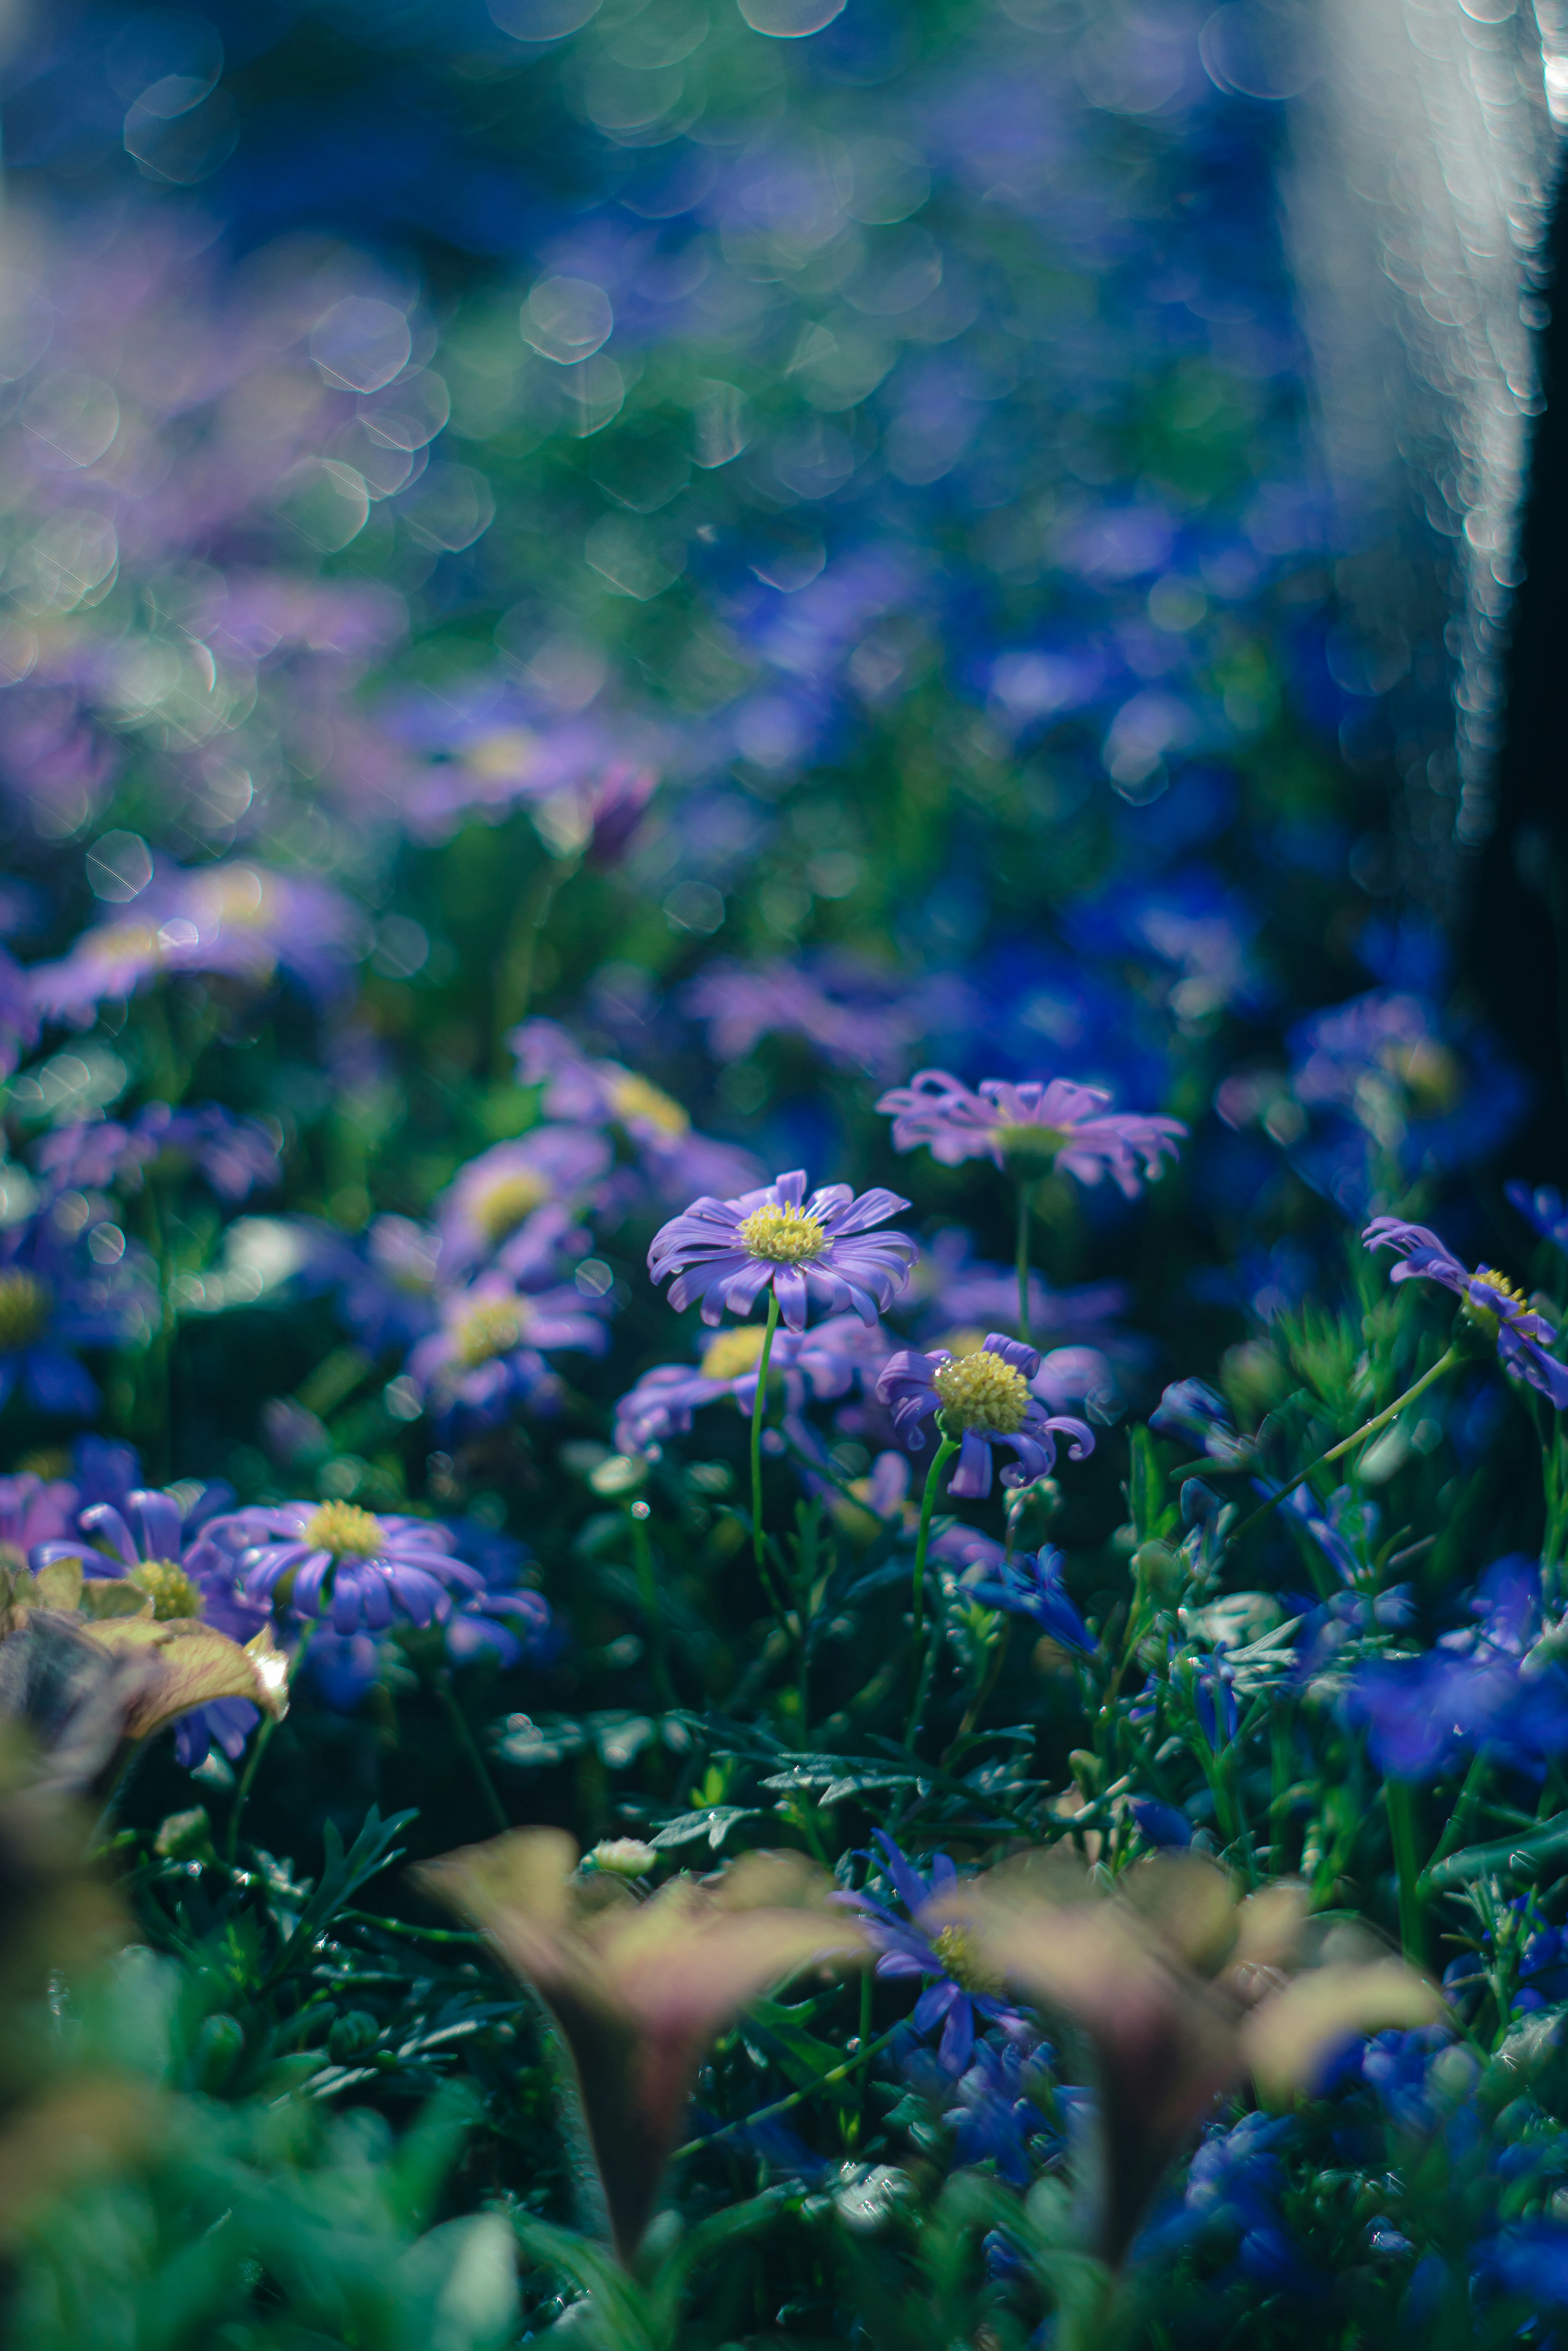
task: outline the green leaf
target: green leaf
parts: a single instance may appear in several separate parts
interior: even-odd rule
[[[742,1820],[763,1816],[757,1809],[719,1803],[680,1815],[665,1823],[649,1841],[655,1849],[664,1850],[692,1843],[705,1835],[711,1849],[718,1850],[735,1823]]]
[[[1525,1834],[1461,1849],[1427,1870],[1422,1882],[1427,1891],[1441,1893],[1487,1876],[1534,1878],[1550,1864],[1568,1859],[1568,1812],[1563,1812]]]

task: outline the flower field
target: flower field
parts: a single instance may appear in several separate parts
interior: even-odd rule
[[[0,2335],[29,2351],[1354,2351],[1568,2343],[1568,1206],[1528,1137],[1542,1089],[1491,1034],[1459,967],[1438,870],[1460,804],[1439,672],[1345,617],[1366,531],[1330,484],[1282,213],[1290,119],[1226,6],[852,0],[279,0],[264,9],[42,12],[6,37],[0,384]]]

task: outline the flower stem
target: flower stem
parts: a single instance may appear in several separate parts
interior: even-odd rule
[[[765,1576],[762,1484],[761,1443],[772,1347],[779,1319],[779,1303],[776,1290],[769,1286],[767,1317],[758,1364],[751,1427],[751,1465],[753,1552],[759,1576]]]
[[[1282,1486],[1232,1531],[1229,1541],[1233,1544],[1320,1468],[1329,1466],[1382,1429],[1460,1360],[1457,1350],[1450,1346],[1438,1362],[1399,1397],[1357,1430],[1316,1458]]]
[[[1017,1182],[1016,1269],[1018,1293],[1018,1338],[1024,1345],[1031,1343],[1030,1334],[1029,1189],[1027,1181],[1022,1178]]]
[[[914,1632],[917,1644],[923,1638],[925,1577],[930,1524],[943,1470],[953,1454],[959,1450],[958,1444],[943,1436],[932,1460],[924,1489],[914,1561],[912,1599]]]
[[[453,1687],[450,1670],[443,1666],[438,1668],[431,1678],[435,1695],[454,1732],[480,1789],[486,1810],[498,1832],[505,1834],[512,1824],[483,1756]]]
[[[254,1780],[280,1717],[267,1713],[262,1720],[239,1783],[227,1830],[225,1858],[231,1869],[236,1861],[241,1823]],[[290,1690],[296,1681],[319,1620],[312,1618],[306,1620],[288,1675]]]
[[[636,1572],[648,1634],[653,1678],[662,1705],[669,1710],[679,1703],[668,1670],[664,1626],[649,1524],[648,1504],[633,1504],[628,1510]]]
[[[754,2127],[792,2110],[818,2092],[845,2080],[885,2049],[903,2027],[897,2024],[811,2083],[740,2120],[721,2126],[719,2129],[674,2149],[670,2161],[678,2161],[711,2145],[732,2130]]]
[[[1405,1957],[1414,1967],[1425,1967],[1426,1959],[1421,1874],[1417,1856],[1417,1835],[1413,1792],[1409,1783],[1391,1775],[1385,1782],[1387,1812],[1397,1878],[1401,1946]]]

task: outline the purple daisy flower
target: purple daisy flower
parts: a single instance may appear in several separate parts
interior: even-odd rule
[[[1027,1617],[1063,1647],[1085,1655],[1094,1649],[1095,1640],[1066,1590],[1064,1578],[1064,1560],[1060,1551],[1047,1546],[1036,1555],[1005,1560],[978,1577],[966,1577],[961,1587],[967,1594],[1007,1614]]]
[[[494,1257],[508,1270],[529,1271],[558,1255],[573,1220],[610,1166],[611,1150],[603,1134],[582,1126],[545,1125],[518,1139],[499,1143],[465,1165],[435,1205],[443,1270],[458,1277]]]
[[[351,967],[356,933],[352,909],[339,893],[314,878],[236,862],[190,871],[164,865],[131,904],[110,914],[83,933],[62,959],[33,967],[29,975],[36,1004],[46,1019],[87,1027],[105,998],[130,997],[142,985],[167,974],[192,972],[228,976],[254,985],[267,984],[281,968],[294,974],[312,995],[324,998],[340,987]]]
[[[275,1185],[281,1175],[281,1134],[262,1120],[236,1115],[214,1102],[178,1112],[163,1102],[148,1104],[130,1123],[103,1120],[79,1123],[54,1130],[40,1142],[34,1163],[51,1197],[65,1190],[97,1191],[116,1187],[131,1194],[140,1189],[148,1165],[164,1155],[188,1160],[225,1203],[242,1203],[255,1188]]]
[[[1000,1169],[1020,1162],[1058,1165],[1085,1183],[1097,1183],[1107,1172],[1128,1198],[1137,1196],[1140,1176],[1156,1180],[1188,1129],[1170,1116],[1106,1113],[1109,1093],[1064,1079],[1018,1082],[987,1079],[973,1092],[946,1071],[928,1070],[917,1072],[908,1086],[892,1089],[879,1099],[877,1109],[894,1117],[894,1147],[904,1152],[924,1144],[940,1164],[955,1165],[973,1157],[989,1156]]]
[[[877,1383],[877,1392],[909,1450],[921,1450],[926,1438],[920,1422],[935,1413],[941,1434],[961,1445],[960,1458],[947,1489],[955,1498],[982,1499],[991,1493],[992,1444],[1007,1444],[1017,1456],[1016,1465],[1002,1471],[1002,1485],[1015,1487],[1049,1474],[1055,1465],[1057,1432],[1069,1437],[1069,1458],[1082,1461],[1094,1448],[1095,1438],[1087,1425],[1074,1416],[1048,1415],[1029,1385],[1040,1372],[1041,1357],[1033,1348],[993,1332],[976,1353],[957,1356],[941,1348],[933,1352],[900,1351],[888,1362]]]
[[[102,1502],[83,1510],[78,1521],[84,1534],[101,1538],[96,1544],[74,1537],[46,1540],[35,1546],[30,1562],[36,1570],[63,1558],[78,1559],[90,1575],[127,1580],[151,1601],[156,1620],[200,1619],[244,1646],[267,1625],[267,1608],[248,1597],[236,1584],[233,1561],[204,1530],[194,1530],[173,1494],[137,1489],[123,1497],[123,1508]],[[175,1719],[176,1758],[185,1769],[195,1769],[216,1745],[231,1761],[238,1759],[259,1719],[258,1708],[245,1698],[225,1698],[211,1701]]]
[[[1523,1295],[1500,1273],[1484,1266],[1469,1271],[1430,1228],[1382,1216],[1366,1226],[1362,1237],[1367,1249],[1387,1247],[1399,1252],[1403,1261],[1391,1268],[1390,1279],[1397,1282],[1414,1278],[1434,1280],[1459,1298],[1462,1322],[1477,1341],[1492,1343],[1506,1369],[1545,1395],[1557,1410],[1568,1409],[1568,1368],[1547,1351],[1556,1334],[1544,1317],[1532,1310]]]
[[[547,1403],[556,1395],[556,1377],[545,1357],[557,1350],[601,1353],[608,1341],[604,1321],[608,1301],[585,1298],[574,1286],[561,1285],[529,1291],[497,1270],[440,1299],[440,1326],[413,1349],[407,1373],[425,1393],[431,1409],[441,1419],[464,1419],[478,1428],[495,1425],[514,1403]]]
[[[945,1853],[933,1855],[929,1878],[921,1875],[884,1831],[873,1833],[884,1873],[909,1917],[904,1918],[865,1891],[836,1897],[859,1914],[878,1953],[874,1973],[884,1979],[923,1977],[926,1981],[913,2012],[913,2025],[923,2033],[943,2027],[937,2059],[951,2076],[961,2075],[970,2065],[975,2041],[977,2017],[1017,2028],[1023,2021],[1001,1997],[1002,1979],[989,1973],[971,1930],[961,1925],[948,1925],[929,1935],[919,1921],[933,1899],[957,1882],[958,1869]]]
[[[252,1506],[214,1523],[212,1532],[243,1543],[236,1561],[246,1595],[254,1602],[273,1603],[283,1585],[286,1605],[299,1617],[325,1617],[337,1635],[386,1629],[400,1614],[418,1625],[446,1617],[452,1606],[452,1587],[474,1594],[484,1591],[481,1573],[455,1556],[455,1540],[450,1530],[428,1520],[403,1516],[380,1516],[348,1502],[296,1500],[275,1506]]]
[[[869,1325],[906,1283],[917,1245],[902,1232],[873,1234],[870,1229],[910,1203],[879,1187],[857,1197],[846,1185],[829,1186],[806,1196],[805,1173],[795,1171],[778,1176],[773,1184],[726,1201],[704,1196],[659,1230],[649,1253],[649,1270],[656,1284],[675,1274],[669,1299],[677,1311],[700,1301],[704,1322],[717,1324],[725,1308],[743,1318],[765,1289],[773,1287],[784,1322],[791,1331],[803,1332],[811,1300],[836,1311],[852,1309]]]

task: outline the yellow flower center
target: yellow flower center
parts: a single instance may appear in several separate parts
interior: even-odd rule
[[[381,1548],[383,1533],[379,1520],[367,1510],[341,1501],[328,1501],[319,1506],[306,1522],[299,1538],[313,1550],[327,1550],[336,1556],[371,1557]]]
[[[465,763],[473,773],[485,779],[524,780],[535,762],[538,745],[537,737],[523,727],[504,727],[472,742],[465,754]]]
[[[499,1299],[479,1302],[470,1309],[457,1327],[454,1338],[454,1357],[461,1368],[471,1369],[512,1351],[521,1343],[524,1328],[524,1310],[520,1300]]]
[[[991,1994],[1002,1990],[1002,1977],[985,1962],[977,1937],[971,1928],[956,1924],[942,1928],[931,1939],[931,1948],[945,1971],[961,1989],[972,1993]]]
[[[624,1123],[635,1118],[650,1123],[661,1134],[678,1141],[690,1132],[691,1121],[686,1112],[672,1099],[634,1072],[622,1072],[610,1085],[609,1097],[614,1115]]]
[[[127,1581],[152,1599],[155,1619],[160,1622],[194,1617],[201,1614],[201,1595],[196,1586],[179,1563],[166,1559],[147,1562],[128,1574]]]
[[[765,1206],[752,1212],[739,1226],[739,1240],[753,1257],[782,1264],[799,1265],[817,1258],[826,1246],[826,1230],[817,1218],[793,1206]]]
[[[1007,1156],[1054,1160],[1068,1138],[1066,1131],[1037,1124],[1002,1124],[992,1131],[995,1145]]]
[[[16,1472],[31,1474],[47,1482],[69,1479],[73,1467],[70,1453],[64,1447],[41,1447],[31,1449],[18,1458],[14,1466]]]
[[[520,1169],[500,1177],[482,1193],[476,1205],[476,1219],[487,1240],[493,1245],[509,1236],[551,1195],[549,1179],[535,1170]]]
[[[40,1336],[47,1322],[50,1302],[48,1285],[31,1274],[18,1270],[0,1271],[0,1354],[18,1351],[31,1345]]]
[[[704,1350],[700,1367],[702,1377],[722,1381],[736,1379],[757,1366],[765,1332],[760,1325],[743,1325],[721,1332]]]
[[[1501,1316],[1466,1295],[1460,1301],[1460,1318],[1484,1339],[1495,1342],[1501,1327]],[[1515,1308],[1525,1307],[1528,1302],[1523,1293],[1501,1274],[1491,1269],[1477,1268],[1473,1280],[1496,1293],[1501,1302]]]
[[[1407,1043],[1388,1045],[1379,1057],[1385,1068],[1403,1085],[1413,1110],[1443,1113],[1453,1107],[1462,1088],[1463,1071],[1455,1055],[1436,1040],[1421,1039]]]
[[[971,1329],[958,1329],[949,1332],[933,1343],[942,1348],[956,1358],[969,1357],[982,1351],[986,1332],[978,1327]]]
[[[1002,1436],[1013,1435],[1023,1426],[1033,1399],[1023,1374],[995,1353],[983,1351],[943,1364],[934,1375],[933,1384],[945,1415],[960,1430],[987,1429]]]

